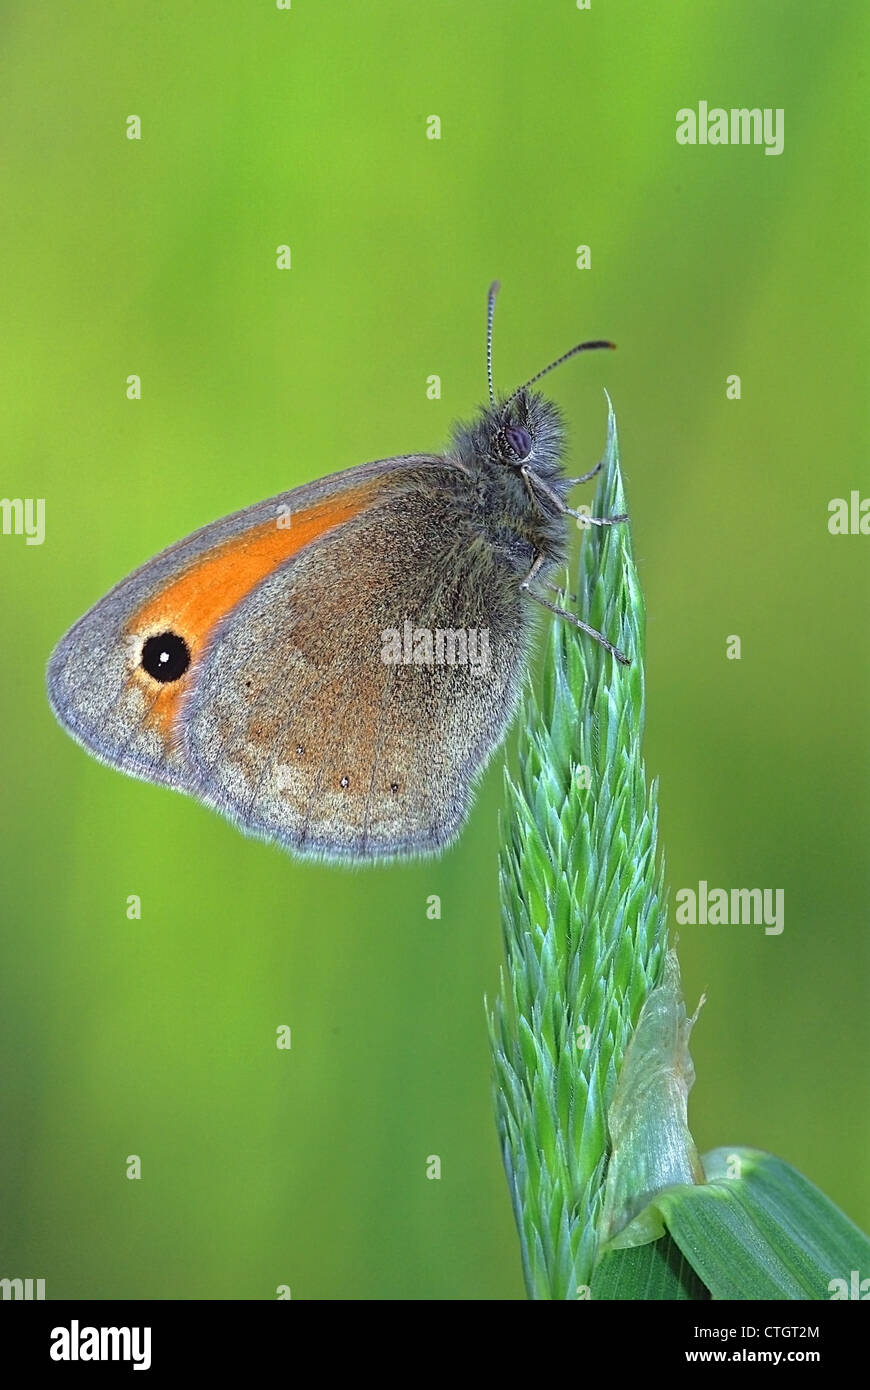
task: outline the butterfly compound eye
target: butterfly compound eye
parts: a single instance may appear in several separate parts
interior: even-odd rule
[[[141,665],[148,675],[159,682],[166,683],[178,680],[190,666],[190,651],[184,639],[174,632],[165,632],[149,637],[144,644],[141,656]]]
[[[531,452],[532,444],[531,437],[527,429],[522,426],[508,426],[505,430],[505,437],[511,449],[518,459],[522,460],[528,457]]]

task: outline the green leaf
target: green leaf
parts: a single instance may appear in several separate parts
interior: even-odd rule
[[[660,1239],[642,1246],[610,1251],[603,1256],[594,1273],[591,1288],[591,1298],[596,1301],[635,1300],[709,1300],[710,1294],[672,1239],[666,1235]]]
[[[676,1244],[716,1300],[822,1300],[854,1296],[862,1278],[870,1278],[870,1240],[818,1189],[790,1165],[773,1156],[750,1148],[720,1148],[703,1157],[706,1184],[674,1187],[658,1195],[650,1205],[660,1217]]]

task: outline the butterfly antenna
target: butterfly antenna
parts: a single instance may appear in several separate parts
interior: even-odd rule
[[[500,281],[493,281],[488,291],[487,308],[486,359],[489,396],[491,404],[495,405],[495,397],[493,384],[492,355],[493,322],[496,296],[500,288]]]
[[[602,349],[616,349],[616,344],[605,340],[590,340],[576,345],[556,359],[515,390],[509,399],[510,402],[522,391],[526,389],[559,366],[582,351]]]

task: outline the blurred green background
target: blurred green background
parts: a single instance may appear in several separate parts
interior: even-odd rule
[[[135,565],[207,521],[323,473],[391,453],[435,448],[484,395],[483,310],[489,279],[502,278],[495,347],[496,381],[511,387],[581,337],[612,336],[620,350],[567,365],[548,384],[570,419],[574,472],[595,462],[604,438],[606,384],[617,408],[635,542],[649,610],[647,765],[660,781],[669,884],[784,888],[784,934],[743,926],[680,929],[687,1001],[709,994],[692,1042],[698,1076],[689,1114],[700,1148],[741,1142],[773,1150],[798,1166],[865,1228],[869,1226],[867,1049],[868,537],[829,535],[828,500],[867,486],[868,307],[865,5],[626,3],[479,1],[256,2],[4,6],[3,171],[3,495],[46,498],[45,545],[0,536],[4,613],[0,1185],[0,1276],[45,1277],[47,1297],[272,1298],[283,1283],[300,1299],[494,1299],[523,1297],[518,1251],[493,1125],[483,995],[495,993],[501,956],[496,875],[501,758],[490,771],[463,839],[443,860],[357,872],[297,863],[182,797],[123,777],[87,757],[54,723],[44,696],[44,662],[67,626]],[[785,108],[785,149],[677,146],[674,113],[698,104]],[[128,374],[142,375],[142,401],[125,399]],[[126,1180],[126,1155],[141,1155],[142,1181]],[[126,897],[141,894],[142,921],[126,920]],[[728,374],[742,376],[742,400],[725,399]],[[279,1024],[292,1027],[292,1050],[275,1049]],[[742,637],[742,660],[725,659],[729,635]],[[142,118],[141,141],[124,136],[129,114]],[[442,400],[426,399],[431,373],[442,376]],[[591,246],[591,268],[575,268],[577,245]],[[441,920],[426,918],[428,895],[441,895]],[[292,270],[274,264],[281,243],[292,248]],[[425,138],[431,114],[442,119],[441,141]],[[441,1181],[425,1177],[431,1154],[441,1156]]]

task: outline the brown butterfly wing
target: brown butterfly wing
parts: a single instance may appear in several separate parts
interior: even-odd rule
[[[204,656],[182,716],[181,737],[197,779],[194,791],[249,832],[278,841],[297,853],[358,860],[437,851],[454,839],[467,814],[470,788],[510,718],[525,659],[529,619],[515,580],[497,568],[502,561],[457,536],[454,515],[427,473],[411,470],[394,476],[366,509],[314,542],[256,587],[222,622]],[[418,630],[477,634],[474,663],[447,642],[443,661],[422,662],[385,660],[385,646]]]
[[[50,702],[59,721],[97,757],[130,774],[192,792],[196,778],[178,734],[181,714],[216,630],[235,605],[311,539],[361,511],[391,476],[444,468],[436,457],[414,455],[375,461],[302,486],[210,524],[171,546],[126,577],[79,619],[56,646],[46,677]],[[178,680],[160,684],[143,667],[143,648],[149,636],[169,631],[178,634],[189,648],[190,664]]]

